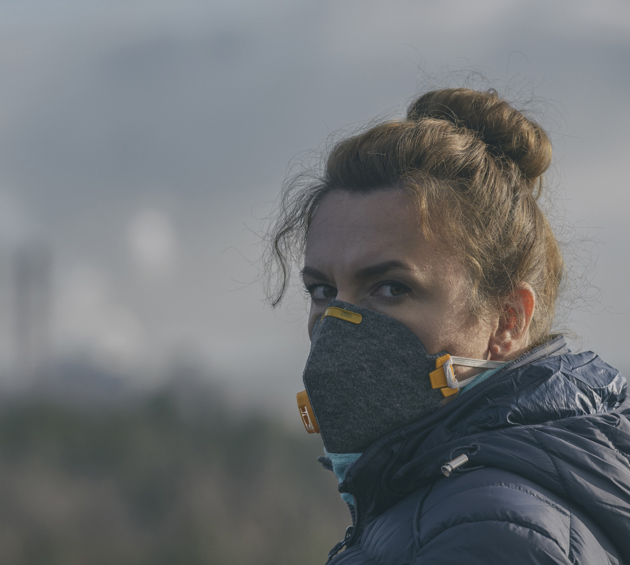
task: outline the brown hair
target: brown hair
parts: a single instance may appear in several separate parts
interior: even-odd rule
[[[529,283],[536,294],[536,306],[529,332],[530,342],[537,343],[548,337],[554,315],[554,306],[565,265],[554,235],[537,202],[543,186],[543,175],[551,161],[551,143],[543,128],[499,98],[494,90],[483,92],[460,88],[432,91],[421,96],[411,104],[404,120],[385,122],[336,144],[325,160],[321,174],[306,173],[292,177],[285,185],[276,221],[270,232],[270,243],[266,266],[271,278],[278,280],[278,286],[269,295],[272,305],[276,306],[287,292],[292,263],[302,256],[308,228],[319,203],[330,192],[366,193],[386,188],[398,188],[412,195],[418,206],[424,236],[443,243],[464,261],[471,278],[471,312],[485,307],[500,311],[502,300],[512,294],[520,283]]]

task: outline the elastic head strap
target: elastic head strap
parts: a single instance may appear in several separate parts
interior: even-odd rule
[[[493,369],[499,368],[505,364],[504,362],[474,359],[454,356],[447,354],[436,360],[436,370],[430,373],[430,380],[433,389],[439,388],[444,397],[450,396],[458,392],[459,389],[472,381],[476,377],[471,377],[461,381],[457,380],[454,373],[453,365],[469,366],[469,367]]]

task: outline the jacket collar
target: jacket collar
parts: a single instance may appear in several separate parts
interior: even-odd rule
[[[504,437],[509,430],[591,414],[604,413],[619,407],[626,394],[626,379],[590,352],[570,356],[565,339],[560,335],[508,364],[486,381],[429,416],[387,435],[368,448],[360,459],[347,469],[345,481],[339,485],[340,492],[348,492],[355,497],[358,526],[386,510],[415,490],[442,477],[440,469],[443,464],[467,449],[478,452],[481,446],[485,456],[492,453],[499,433]]]

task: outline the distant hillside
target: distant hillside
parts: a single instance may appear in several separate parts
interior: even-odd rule
[[[261,416],[231,417],[212,394],[182,394],[182,390],[170,390],[125,407],[82,409],[45,400],[15,401],[0,407],[0,551],[3,563],[15,565],[211,565],[324,564],[328,550],[342,537],[350,517],[336,490],[336,480],[314,460],[321,452],[321,441],[311,436],[290,433],[275,421]]]

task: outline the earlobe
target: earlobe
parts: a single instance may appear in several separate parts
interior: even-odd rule
[[[490,358],[494,360],[511,360],[526,351],[529,339],[529,329],[535,308],[535,294],[529,284],[523,283],[512,295],[505,300],[501,314],[499,318],[496,330],[490,339],[489,346]]]

